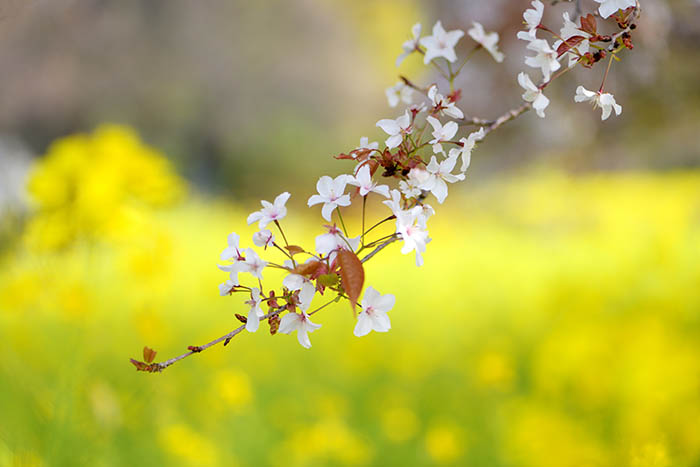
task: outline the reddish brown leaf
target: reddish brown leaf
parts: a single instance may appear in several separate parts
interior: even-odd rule
[[[292,256],[305,251],[302,247],[295,245],[288,245],[284,247]]]
[[[306,263],[300,264],[297,265],[293,272],[297,274],[305,276],[314,274],[318,268],[322,266],[322,263],[315,261],[311,261]]]
[[[350,155],[342,153],[333,157],[336,159],[343,160],[341,159],[352,160],[356,158],[351,155]]]
[[[145,346],[143,350],[143,355],[144,359],[147,363],[151,363],[154,360],[157,353],[156,351],[146,346]]]
[[[586,38],[582,36],[572,36],[565,41],[561,43],[557,49],[558,57],[562,55],[578,45]]]
[[[341,250],[338,254],[337,259],[340,269],[340,274],[343,288],[348,296],[350,300],[351,305],[354,309],[363,287],[365,275],[362,263],[355,253],[345,250]]]
[[[592,13],[585,16],[581,16],[581,30],[585,32],[594,36],[597,35],[597,29],[596,20]]]
[[[236,313],[235,316],[241,323],[247,323],[247,318],[245,316]]]
[[[140,361],[138,361],[132,358],[130,361],[136,368],[139,371],[146,371],[146,368],[149,366],[145,363]]]

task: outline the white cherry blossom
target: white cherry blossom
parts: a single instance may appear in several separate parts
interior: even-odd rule
[[[397,82],[395,85],[388,88],[385,91],[389,106],[392,108],[396,107],[400,102],[402,102],[409,105],[413,103],[413,98],[414,92],[412,88],[408,86],[403,82]]]
[[[582,86],[578,86],[574,100],[577,102],[591,102],[595,108],[601,107],[602,111],[601,120],[606,120],[611,114],[614,109],[616,115],[620,115],[622,111],[622,106],[616,103],[614,96],[609,93],[605,93],[590,91]]]
[[[227,240],[228,246],[224,249],[220,255],[220,259],[223,261],[230,260],[236,261],[242,258],[241,250],[239,248],[240,236],[234,232],[228,235]]]
[[[542,20],[544,8],[544,4],[538,0],[534,0],[531,4],[533,8],[525,10],[523,14],[523,18],[525,22],[528,29],[527,36],[533,39],[536,37],[536,31]],[[520,38],[524,38],[524,37],[517,36]]]
[[[504,59],[504,55],[498,48],[499,35],[495,32],[486,33],[482,25],[477,22],[473,22],[473,27],[467,31],[472,39],[478,43],[486,50],[487,50],[496,62],[501,63]]]
[[[525,64],[534,68],[540,68],[543,74],[545,81],[550,81],[551,73],[559,69],[561,65],[558,60],[556,50],[553,49],[545,39],[534,39],[527,45],[527,49],[537,52],[535,56],[530,56],[525,58]]]
[[[316,237],[315,242],[316,252],[323,256],[333,256],[338,250],[343,249],[351,251],[356,251],[359,246],[361,237],[349,238],[345,237],[340,230],[334,225],[332,226],[325,226],[329,231]]]
[[[305,348],[310,348],[311,344],[308,333],[313,332],[322,326],[322,325],[313,323],[305,312],[303,311],[300,313],[289,313],[283,316],[281,320],[278,332],[285,334],[290,334],[294,331],[297,331],[297,337],[300,344]]]
[[[426,244],[430,242],[427,230],[425,230],[424,224],[420,222],[419,217],[423,211],[418,205],[411,210],[395,212],[396,218],[396,231],[400,236],[404,243],[401,252],[403,254],[407,254],[415,250],[416,265],[420,267],[423,263],[422,253],[426,251]]]
[[[361,196],[366,196],[368,193],[373,192],[377,193],[387,198],[389,197],[389,187],[386,185],[378,185],[372,178],[369,165],[365,164],[359,170],[356,176],[348,179],[348,184],[356,186],[360,188],[359,192]]]
[[[239,247],[240,238],[238,234],[232,232],[227,238],[228,246],[224,249],[220,255],[220,260],[229,260],[233,263],[224,265],[218,265],[218,268],[226,272],[230,272],[230,281],[234,283],[234,285],[238,285],[238,273],[246,269],[244,254],[244,250]],[[224,286],[225,283],[221,284],[220,288]]]
[[[544,110],[549,104],[549,99],[543,94],[542,90],[535,86],[528,74],[522,72],[518,74],[518,82],[525,91],[522,97],[526,102],[530,102],[537,115],[541,118],[545,118]]]
[[[355,149],[359,150],[366,149],[375,150],[379,148],[378,142],[369,142],[369,138],[365,136],[364,136],[360,138],[360,145]]]
[[[428,143],[433,145],[433,153],[443,153],[442,142],[449,141],[454,137],[458,130],[458,126],[456,122],[450,121],[443,126],[439,120],[431,116],[427,116],[427,120],[433,128],[432,137],[434,138]]]
[[[337,207],[351,205],[350,195],[344,194],[349,175],[340,175],[334,179],[328,176],[322,176],[316,184],[318,194],[310,196],[307,204],[310,207],[323,202],[322,213],[322,217],[330,222],[332,213]]]
[[[448,155],[449,158],[456,158],[460,156],[462,157],[462,161],[461,172],[464,173],[469,168],[471,161],[471,155],[476,143],[484,138],[485,134],[484,128],[482,126],[478,131],[470,133],[467,138],[462,137],[459,141],[463,145],[460,147],[451,149]]]
[[[420,188],[431,192],[436,198],[441,205],[443,203],[448,194],[448,190],[447,183],[454,183],[465,178],[464,174],[459,174],[455,175],[451,173],[457,161],[457,157],[449,157],[438,164],[436,157],[432,156],[431,160],[426,168],[430,176],[426,182]]]
[[[383,201],[383,205],[384,204],[389,207],[394,215],[402,211],[401,202],[401,191],[394,189],[390,193],[390,200]]]
[[[422,229],[427,230],[427,220],[435,214],[434,208],[427,204],[420,204],[413,208],[414,212],[416,216],[416,222]]]
[[[261,202],[263,209],[250,214],[247,219],[247,224],[249,225],[257,221],[260,229],[264,229],[268,224],[274,221],[278,221],[285,217],[287,213],[287,210],[285,204],[291,195],[287,192],[284,192],[276,197],[273,204],[263,200]]]
[[[463,118],[464,116],[463,112],[451,101],[449,99],[438,93],[438,89],[437,85],[432,85],[428,91],[428,96],[432,103],[434,110],[440,113],[453,118]]]
[[[306,311],[310,305],[316,292],[316,288],[308,278],[298,274],[293,273],[286,276],[283,280],[283,286],[292,291],[300,290],[299,297],[301,310]]]
[[[256,246],[266,248],[274,243],[275,237],[270,230],[266,229],[254,233],[252,238],[253,242]]]
[[[263,269],[267,266],[267,262],[261,259],[254,249],[248,248],[245,253],[245,261],[242,262],[242,266],[239,271],[252,274],[255,277],[262,280],[263,277],[262,274]]]
[[[353,332],[355,336],[360,337],[367,335],[370,331],[381,332],[388,332],[391,328],[391,324],[387,312],[391,310],[395,303],[395,296],[390,294],[382,295],[371,286],[367,286],[361,303],[362,309],[357,318],[357,323]]]
[[[415,52],[418,46],[422,27],[420,23],[415,23],[411,29],[413,38],[406,41],[402,44],[402,53],[397,57],[396,62],[396,66],[399,67],[406,57],[408,57],[411,53]]]
[[[220,293],[221,296],[225,296],[230,294],[233,288],[240,284],[238,284],[238,282],[231,279],[229,279],[219,285],[219,289]]]
[[[636,0],[594,0],[599,3],[600,3],[599,10],[600,15],[604,18],[607,18],[612,15],[616,13],[621,9],[623,10],[631,7],[636,6]]]
[[[387,148],[392,149],[400,145],[403,139],[403,134],[409,134],[412,132],[411,117],[407,109],[403,114],[395,120],[389,119],[382,119],[375,124],[390,136],[385,142]]]
[[[259,326],[260,318],[264,316],[264,312],[260,306],[263,299],[261,296],[260,289],[255,287],[250,290],[250,299],[244,303],[251,307],[247,316],[245,329],[249,332],[256,332]]]
[[[441,21],[437,21],[433,27],[432,35],[421,38],[419,42],[425,49],[424,64],[428,64],[432,60],[439,57],[443,57],[450,62],[455,62],[457,58],[454,48],[459,40],[465,33],[460,30],[454,30],[446,32],[441,23]]]
[[[423,169],[417,167],[410,170],[407,181],[399,181],[399,188],[406,198],[416,198],[420,196],[423,190],[420,187],[426,183],[431,176],[430,173]]]

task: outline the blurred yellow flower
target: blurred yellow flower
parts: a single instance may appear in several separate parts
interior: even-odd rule
[[[137,134],[128,127],[116,125],[102,125],[91,135],[74,135],[58,140],[50,147],[46,156],[37,161],[29,177],[28,190],[35,204],[36,211],[27,229],[27,241],[34,247],[51,250],[67,246],[78,239],[107,239],[124,234],[139,220],[139,212],[157,207],[169,205],[182,198],[185,190],[185,182],[175,173],[171,163],[159,152],[141,142]]]
[[[98,423],[102,426],[108,428],[112,428],[121,424],[122,420],[122,411],[118,396],[113,389],[106,382],[97,381],[91,387],[88,394],[92,408],[93,414]]]
[[[465,453],[466,447],[466,442],[464,434],[460,427],[452,423],[441,423],[429,428],[425,436],[425,447],[429,455],[436,463],[447,464],[455,463]]]
[[[666,446],[662,443],[653,443],[641,446],[639,449],[633,451],[631,455],[630,467],[670,467],[672,464],[669,458]]]
[[[215,444],[195,431],[185,424],[175,424],[164,427],[160,432],[158,436],[160,443],[166,451],[187,465],[195,465],[200,466],[217,465],[219,458]],[[226,465],[232,465],[232,459],[227,458]]]
[[[308,427],[295,431],[273,454],[270,460],[274,465],[301,465],[321,463],[327,463],[331,465],[366,465],[372,457],[372,451],[370,446],[350,429],[344,421],[338,418],[325,418]]]
[[[419,422],[418,418],[414,412],[408,408],[402,407],[395,407],[385,410],[382,414],[382,427],[385,435],[390,441],[399,443],[406,441],[414,437],[417,433],[419,426]]]
[[[501,352],[491,351],[483,354],[478,360],[477,374],[478,380],[483,386],[497,389],[506,390],[512,386],[514,377],[514,373],[511,361],[509,356]]]
[[[223,370],[218,372],[214,378],[213,386],[218,395],[227,407],[238,410],[250,405],[253,399],[253,391],[251,385],[249,376],[241,371],[229,370]]]

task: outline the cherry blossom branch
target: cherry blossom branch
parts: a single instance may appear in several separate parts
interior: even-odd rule
[[[394,236],[390,238],[383,243],[378,246],[371,252],[368,255],[361,259],[361,263],[366,263],[368,261],[377,254],[392,243],[398,240],[400,238],[396,235],[394,235]]]
[[[189,346],[190,351],[162,362],[155,362],[148,365],[149,368],[144,370],[150,372],[160,372],[179,361],[184,359],[192,355],[197,354],[221,342],[227,345],[230,340],[245,329],[245,325],[241,325],[241,326],[226,334],[220,337],[200,346]],[[277,315],[286,309],[286,305],[267,314],[261,318],[261,321],[273,317]]]
[[[485,135],[490,133],[495,130],[499,128],[503,125],[513,120],[528,111],[532,108],[532,103],[525,103],[519,107],[508,112],[499,117],[489,126],[484,129]]]
[[[465,118],[460,120],[460,123],[464,125],[475,125],[484,127],[484,136],[499,128],[506,123],[511,121],[523,114],[532,108],[532,103],[526,103],[505,113],[494,120],[489,120],[478,118]]]
[[[234,232],[227,237],[228,244],[219,258],[230,263],[219,267],[231,275],[218,289],[222,296],[244,291],[250,298],[243,303],[250,306],[247,317],[236,315],[243,325],[201,346],[189,346],[187,352],[166,361],[152,363],[157,352],[144,347],[144,361],[130,360],[139,371],[159,372],[179,361],[222,342],[226,345],[245,329],[254,334],[262,321],[268,320],[271,334],[296,332],[300,344],[306,348],[312,347],[308,335],[322,326],[309,320],[310,316],[342,299],[347,299],[354,311],[362,294],[361,310],[353,334],[360,337],[372,331],[385,332],[391,328],[388,313],[395,299],[385,300],[373,287],[364,285],[365,271],[363,265],[394,242],[402,240],[404,254],[415,251],[416,266],[421,266],[428,241],[427,221],[436,211],[424,201],[431,194],[441,205],[448,195],[448,185],[464,179],[476,144],[492,132],[532,109],[543,119],[550,100],[542,93],[550,83],[578,65],[590,68],[610,54],[602,85],[597,93],[578,86],[574,100],[602,108],[602,120],[606,120],[614,109],[617,116],[623,111],[611,94],[601,92],[613,62],[622,49],[633,49],[631,31],[639,14],[639,0],[598,0],[601,19],[613,18],[623,30],[612,36],[598,35],[596,16],[589,14],[575,23],[565,13],[563,26],[558,33],[542,24],[544,6],[540,0],[534,0],[523,15],[528,30],[518,32],[517,38],[528,41],[527,50],[535,54],[525,57],[525,64],[542,72],[541,84],[537,87],[527,73],[519,72],[517,82],[524,89],[523,104],[491,120],[465,116],[457,106],[463,90],[454,88],[454,79],[474,53],[485,49],[497,63],[505,58],[498,48],[498,33],[487,31],[477,22],[467,33],[477,44],[456,69],[457,58],[454,48],[465,31],[445,31],[440,21],[433,26],[432,35],[421,37],[421,24],[412,27],[413,38],[402,45],[403,52],[397,59],[397,65],[409,54],[417,52],[423,55],[425,64],[433,67],[449,81],[449,94],[442,95],[436,82],[423,88],[402,75],[400,82],[385,91],[390,105],[395,108],[400,101],[408,105],[397,119],[381,119],[376,123],[388,136],[383,147],[363,136],[359,147],[335,158],[353,160],[358,164],[350,174],[320,177],[317,192],[308,199],[308,207],[322,204],[321,215],[329,224],[336,215],[340,225],[325,225],[326,232],[316,237],[315,250],[289,243],[279,221],[287,215],[286,203],[291,195],[284,191],[273,202],[261,201],[262,209],[247,216],[247,224],[258,222],[259,230],[252,239],[256,247],[278,249],[287,258],[282,265],[263,260],[253,248],[239,248],[240,236]],[[352,204],[356,192],[362,197],[361,235],[351,238],[341,211]],[[383,204],[393,213],[367,228],[367,195],[372,192],[381,195]],[[267,266],[287,271],[278,293],[272,287],[263,292],[263,269]],[[395,218],[396,226],[391,234],[366,242],[367,235],[374,229]],[[332,300],[307,313],[316,294],[336,294]],[[481,128],[458,140],[459,125],[473,125]],[[248,287],[240,284],[239,273],[252,275],[257,285]],[[284,247],[277,243],[267,225],[275,224],[284,241]],[[398,179],[398,189],[392,189],[373,178]],[[560,40],[552,44],[536,35],[542,29]],[[416,105],[412,98],[416,91],[428,100]],[[346,193],[346,185],[356,185],[357,191]],[[304,263],[294,257],[301,254],[310,256]],[[444,60],[449,74],[435,60]],[[577,16],[582,5],[576,0]],[[568,66],[559,62],[568,57]],[[423,139],[428,127],[431,135]],[[455,166],[461,157],[461,169]],[[610,46],[594,44],[612,42]]]

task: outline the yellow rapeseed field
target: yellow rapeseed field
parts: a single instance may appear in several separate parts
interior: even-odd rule
[[[431,221],[426,264],[421,269],[394,244],[367,264],[367,284],[397,297],[390,333],[353,337],[354,315],[344,302],[314,315],[323,328],[311,335],[313,347],[305,351],[292,336],[268,334],[266,327],[183,361],[159,374],[137,373],[129,361],[147,344],[166,359],[239,326],[232,314],[246,312],[241,297],[219,297],[217,285],[227,277],[215,265],[229,233],[235,230],[249,246],[253,229],[245,225],[245,216],[257,207],[208,198],[189,190],[165,158],[124,127],[106,126],[89,135],[72,136],[56,143],[35,167],[27,187],[36,204],[13,246],[0,257],[0,465],[360,465],[655,466],[692,466],[700,459],[700,172],[591,174],[577,176],[534,170],[486,185],[454,193]],[[303,207],[310,192],[293,191],[285,226],[291,243],[301,243],[321,233],[321,216]],[[348,228],[358,229],[358,218],[350,216]]]

